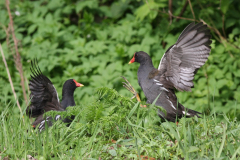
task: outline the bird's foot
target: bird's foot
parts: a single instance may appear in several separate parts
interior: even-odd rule
[[[141,102],[141,100],[138,93],[137,92],[134,88],[126,78],[122,76],[122,78],[127,82],[121,82],[123,83],[123,87],[124,87],[128,90],[134,95],[131,99],[132,99],[136,98],[137,100],[137,101]],[[146,107],[146,105],[144,105],[140,104],[141,107]]]

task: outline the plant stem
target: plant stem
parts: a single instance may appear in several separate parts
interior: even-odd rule
[[[0,50],[2,55],[3,61],[5,65],[6,70],[8,75],[9,80],[12,90],[13,93],[18,107],[20,111],[21,115],[23,115],[19,102],[17,98],[17,95],[16,95],[14,87],[12,81],[10,73],[8,67],[4,54],[4,52],[3,52],[1,44],[0,45]]]
[[[24,78],[22,66],[21,59],[21,57],[18,50],[18,43],[16,37],[14,33],[14,29],[13,24],[14,26],[13,20],[10,9],[9,4],[10,4],[9,1],[10,0],[6,0],[6,7],[8,11],[9,17],[9,21],[10,19],[9,26],[10,32],[12,35],[12,39],[13,37],[15,51],[16,55],[14,57],[15,62],[16,66],[17,69],[20,75],[21,79],[21,85],[24,98],[26,104],[28,104],[27,96],[24,83]]]

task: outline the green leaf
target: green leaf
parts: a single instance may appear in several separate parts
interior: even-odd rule
[[[77,14],[78,12],[84,10],[82,9],[86,7],[93,8],[97,8],[98,6],[98,1],[96,0],[86,0],[82,1],[79,1],[76,6],[76,10]]]
[[[142,21],[150,12],[150,10],[147,4],[144,5],[137,9],[135,13],[138,19],[140,19]]]
[[[30,34],[34,32],[37,27],[37,26],[38,25],[35,24],[31,25],[28,29],[28,34]]]
[[[114,2],[111,6],[111,17],[116,19],[120,17],[128,7],[128,2],[129,4],[130,0],[126,0],[122,1]]]
[[[47,14],[45,19],[47,23],[52,24],[53,20],[53,18],[52,14],[48,13],[50,14]]]
[[[128,115],[128,118],[130,118],[138,107],[140,102],[137,102],[131,110]]]
[[[240,70],[238,69],[233,72],[233,73],[236,77],[240,77]]]
[[[217,83],[217,88],[219,89],[223,87],[223,86],[227,84],[228,81],[225,79],[220,79],[222,80],[218,80]]]
[[[216,79],[220,79],[224,77],[224,71],[219,69],[217,69],[214,73],[214,77],[215,75]]]
[[[239,103],[240,101],[240,91],[236,91],[235,93],[234,91],[234,99],[236,99]]]
[[[154,19],[156,17],[158,8],[160,7],[164,7],[166,6],[165,3],[157,3],[152,0],[149,0],[149,1],[140,7],[135,11],[135,15],[136,15],[138,20],[139,18],[142,21],[146,16],[150,15],[150,18]]]
[[[189,154],[191,152],[195,152],[200,150],[198,147],[194,146],[190,146],[188,150]]]
[[[221,0],[221,9],[224,14],[226,14],[226,13],[231,2],[230,0]]]
[[[215,128],[215,132],[218,133],[222,133],[223,132],[223,128],[220,126],[216,126]]]
[[[237,23],[237,19],[233,18],[230,18],[226,19],[226,24],[225,22],[226,28],[228,28],[233,26]]]
[[[110,149],[108,152],[113,156],[117,156],[117,153],[115,149]]]

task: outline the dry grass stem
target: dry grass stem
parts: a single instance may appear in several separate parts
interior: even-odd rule
[[[21,115],[23,114],[21,108],[16,94],[15,91],[11,77],[8,67],[4,54],[4,52],[3,52],[1,44],[0,45],[0,49],[2,56],[5,67],[7,72],[8,76],[12,91],[16,101],[18,107],[20,111]]]
[[[195,19],[188,18],[176,16],[174,15],[169,11],[168,11],[171,16],[178,19],[182,19],[191,21],[195,21]]]
[[[188,5],[188,0],[186,0],[186,1],[183,8],[182,9],[179,15],[177,16],[180,17],[181,17],[186,10],[186,9]],[[180,20],[178,19],[177,19],[176,22]]]
[[[196,19],[195,16],[191,3],[191,2],[192,1],[188,0],[191,11],[194,19]]]
[[[14,58],[16,66],[16,67],[20,75],[21,79],[21,85],[24,98],[26,105],[28,102],[28,100],[25,88],[24,81],[23,69],[22,68],[21,57],[18,50],[18,42],[16,37],[14,33],[14,25],[13,20],[10,9],[9,5],[9,3],[10,5],[9,0],[6,0],[6,7],[8,11],[9,17],[10,23],[9,21],[9,26],[8,31],[9,31],[10,34],[9,34],[7,34],[8,38],[7,37],[8,41],[9,41],[9,35],[11,34],[12,35],[12,38],[14,42],[14,47],[16,55],[15,53]]]
[[[172,14],[172,0],[169,0],[169,10]],[[172,17],[169,13],[169,15],[170,25],[172,22]]]

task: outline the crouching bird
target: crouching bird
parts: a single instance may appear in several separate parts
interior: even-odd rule
[[[75,106],[75,103],[73,95],[76,88],[84,86],[83,84],[77,82],[76,80],[72,79],[65,81],[62,91],[62,100],[60,103],[58,96],[58,94],[54,86],[50,80],[44,75],[42,73],[38,65],[36,60],[32,61],[31,62],[31,79],[29,83],[29,87],[31,92],[30,94],[30,98],[31,104],[27,107],[26,112],[26,114],[30,117],[36,118],[32,125],[34,128],[38,126],[39,131],[41,131],[45,128],[45,124],[46,122],[48,126],[52,126],[53,117],[47,117],[43,116],[45,112],[52,111],[63,111],[69,106]],[[62,122],[69,123],[70,123],[74,117],[70,117],[72,118],[65,118]],[[53,118],[56,120],[61,119],[60,114]]]
[[[202,23],[194,24],[196,23],[191,23],[185,28],[179,37],[176,43],[169,48],[167,50],[161,59],[158,68],[154,68],[152,61],[149,55],[142,51],[136,52],[133,57],[128,64],[135,62],[141,63],[137,73],[138,77],[138,82],[145,95],[147,99],[147,103],[151,104],[158,97],[155,105],[162,106],[166,111],[166,115],[158,109],[158,115],[163,119],[174,122],[176,121],[176,118],[188,117],[192,117],[196,115],[198,118],[201,113],[184,107],[183,105],[179,103],[177,98],[175,94],[174,88],[180,91],[190,91],[194,86],[193,82],[194,76],[199,68],[204,65],[208,58],[211,49],[210,44],[212,43],[210,39],[211,38],[210,31],[207,26]],[[139,100],[138,94],[128,81],[125,78],[124,87],[126,88],[134,94],[137,98]]]

